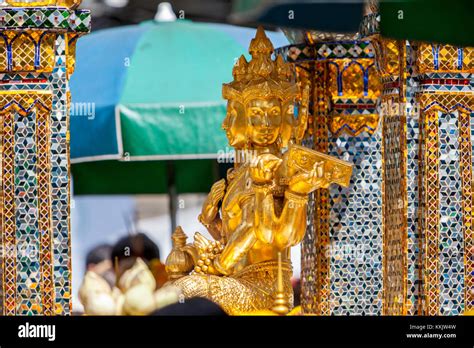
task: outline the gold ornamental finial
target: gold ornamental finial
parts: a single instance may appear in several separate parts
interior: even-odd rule
[[[186,244],[187,237],[183,230],[181,226],[177,226],[173,234],[172,235],[172,241],[173,247],[184,247]]]
[[[246,58],[242,55],[238,60],[234,66],[233,71],[233,76],[235,81],[240,81],[244,78],[247,73],[248,62],[247,62]]]
[[[286,63],[281,55],[278,55],[275,61],[276,73],[279,77],[285,79],[290,80],[293,74],[290,65]]]
[[[249,52],[252,56],[254,58],[259,55],[269,55],[273,53],[274,49],[273,45],[266,35],[262,25],[257,28],[256,36],[251,41],[249,48]]]
[[[277,286],[277,290],[275,298],[272,309],[273,312],[279,315],[286,315],[289,311],[289,305],[288,300],[285,294],[283,283],[282,263],[281,256],[281,252],[278,252],[278,267]]]
[[[166,260],[166,270],[170,279],[178,279],[186,275],[193,269],[194,265],[191,255],[185,251],[186,247],[186,243],[187,237],[183,230],[182,230],[181,226],[177,226],[172,236],[172,249]]]
[[[251,78],[255,79],[266,78],[274,71],[273,63],[271,57],[272,52],[273,54],[273,46],[271,42],[266,35],[261,25],[257,30],[256,36],[251,42],[249,47],[249,51],[252,57],[248,68]]]

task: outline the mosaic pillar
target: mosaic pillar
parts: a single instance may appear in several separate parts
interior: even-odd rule
[[[319,150],[353,162],[354,169],[351,186],[345,189],[338,187],[317,191],[311,202],[312,208],[307,215],[313,214],[302,247],[302,306],[305,313],[323,314],[457,315],[474,308],[474,234],[473,230],[474,186],[474,49],[444,45],[390,40],[380,37],[377,1],[370,0],[358,34],[345,35],[307,31],[287,31],[286,35],[294,44],[277,50],[284,58],[313,75],[313,100],[310,110],[315,119],[311,129],[312,145]],[[378,85],[379,74],[382,82],[381,94]]]
[[[406,289],[406,315],[422,315],[421,301],[422,291],[422,237],[422,223],[424,216],[424,210],[420,202],[421,195],[423,191],[420,171],[422,160],[421,152],[422,134],[420,127],[420,117],[418,105],[415,97],[416,93],[417,83],[415,79],[415,55],[414,48],[409,42],[405,42],[405,59],[404,86],[402,93],[405,103],[406,125],[404,133],[406,142],[404,151],[405,163],[404,169],[405,181],[405,188],[404,197],[406,204],[406,244],[404,260],[406,261],[405,267],[401,272],[406,278],[405,290]]]
[[[6,0],[0,8],[0,174],[0,222],[1,226],[0,243],[2,247],[0,273],[1,290],[0,311],[3,315],[65,315],[71,313],[71,276],[69,218],[70,186],[69,181],[69,93],[68,80],[74,69],[75,46],[77,38],[90,31],[90,11],[76,10],[79,0],[10,1]]]
[[[382,83],[381,105],[379,111],[382,120],[383,158],[382,172],[383,180],[382,192],[383,196],[382,204],[384,224],[383,225],[383,315],[407,315],[407,302],[413,300],[408,295],[407,277],[408,251],[407,218],[407,189],[407,126],[405,84],[406,55],[407,49],[404,41],[387,40],[377,37],[373,40],[377,51],[378,69],[381,75]]]
[[[473,214],[473,128],[473,76],[474,66],[473,49],[428,43],[398,42],[381,38],[378,34],[379,19],[376,2],[372,2],[373,13],[365,17],[361,27],[361,36],[375,38],[379,65],[383,81],[382,104],[399,103],[400,124],[397,113],[383,114],[384,144],[384,314],[435,315],[457,315],[474,307],[474,257],[472,220]],[[394,198],[401,200],[398,207]]]
[[[318,190],[314,196],[314,217],[302,245],[302,305],[304,313],[347,315],[374,315],[382,313],[382,231],[383,227],[382,210],[382,131],[377,110],[377,105],[380,92],[380,81],[375,65],[375,51],[370,41],[344,40],[327,40],[310,42],[281,49],[277,52],[298,66],[312,67],[314,96],[310,110],[315,119],[312,125],[315,148],[351,162],[354,166],[351,184],[348,188],[332,187],[326,190]]]
[[[416,92],[416,99],[420,106],[421,148],[420,170],[422,218],[422,274],[423,290],[422,313],[426,315],[457,315],[474,308],[474,290],[473,205],[473,163],[472,159],[473,139],[472,140],[474,109],[474,49],[434,44],[422,43],[417,45],[415,67],[417,71],[416,80],[418,84]]]
[[[329,301],[330,287],[329,271],[330,259],[328,253],[330,246],[329,223],[329,189],[319,189],[310,195],[307,217],[308,230],[302,243],[301,278],[302,286],[303,308],[305,312],[326,315],[330,313]],[[308,136],[302,144],[324,153],[328,153],[328,121],[330,100],[327,90],[328,73],[327,62],[323,61],[319,62],[310,61],[296,67],[298,79],[311,86],[311,96],[309,105]]]
[[[327,223],[327,211],[321,202],[327,195],[327,189],[319,189],[315,192],[310,194],[308,207],[307,220],[307,227],[310,232],[306,234],[301,247],[306,251],[302,254],[301,265],[301,272],[303,276],[301,277],[303,296],[306,300],[303,306],[305,310],[317,313],[321,313],[320,298],[321,298],[324,279],[313,280],[313,277],[317,277],[321,275],[316,273],[316,265],[320,265],[325,254],[317,249],[321,244],[320,240],[323,237],[320,232],[328,230],[323,226]],[[309,105],[301,105],[309,110],[308,125],[318,124],[321,127],[310,127],[307,136],[303,141],[303,145],[308,147],[313,148],[325,153],[327,152],[327,127],[326,123],[327,107],[328,104],[324,94],[319,93],[323,90],[319,84],[325,82],[324,75],[325,71],[323,66],[310,62],[307,64],[301,64],[296,69],[299,82],[310,86],[310,97],[308,101]],[[316,215],[320,219],[314,219]],[[319,284],[318,288],[315,284]]]

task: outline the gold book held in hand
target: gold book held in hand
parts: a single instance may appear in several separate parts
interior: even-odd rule
[[[341,160],[303,146],[291,144],[287,152],[287,168],[293,168],[290,170],[295,171],[311,172],[318,163],[320,164],[324,179],[327,181],[328,185],[334,183],[338,184],[344,187],[349,187],[353,165],[346,161]],[[294,173],[286,173],[291,175]]]

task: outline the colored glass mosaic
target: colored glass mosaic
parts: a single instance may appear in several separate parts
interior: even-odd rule
[[[16,241],[17,263],[16,282],[17,286],[16,297],[16,314],[21,315],[41,314],[40,269],[40,263],[37,255],[39,251],[39,239],[37,205],[37,185],[36,170],[37,166],[36,133],[36,114],[34,110],[25,116],[20,115],[17,111],[14,115],[14,165],[15,199]]]
[[[74,11],[63,8],[18,8],[0,8],[0,130],[2,190],[0,210],[1,222],[1,242],[6,251],[2,258],[0,284],[3,291],[0,297],[0,312],[6,315],[67,315],[71,313],[71,274],[69,220],[70,189],[69,172],[69,128],[68,113],[70,101],[68,79],[74,68],[74,51],[77,38],[89,30],[90,13],[86,11]]]
[[[419,114],[415,112],[414,108],[417,102],[415,98],[416,87],[416,83],[414,79],[413,62],[413,47],[407,42],[406,51],[406,69],[407,73],[406,78],[405,98],[406,106],[405,110],[406,116],[406,186],[407,214],[406,218],[407,227],[407,242],[406,269],[407,273],[406,296],[406,311],[408,315],[415,315],[421,313],[420,289],[421,285],[421,249],[422,244],[420,230],[420,222],[419,216],[422,212],[419,204],[420,200],[421,189],[419,172],[420,162],[420,131]]]
[[[372,135],[363,133],[356,137],[346,134],[329,140],[329,154],[349,161],[354,164],[353,174],[349,188],[330,187],[330,204],[331,208],[329,219],[330,226],[331,258],[330,272],[331,282],[331,291],[330,296],[331,314],[340,315],[382,315],[382,235],[383,225],[381,200],[382,202],[382,135],[380,129]]]
[[[374,55],[355,54],[356,41],[350,53],[341,49],[347,41],[312,42],[284,47],[277,52],[313,76],[313,126],[309,133],[314,136],[314,145],[327,144],[318,149],[346,160],[348,155],[355,164],[352,186],[347,189],[331,188],[329,200],[316,191],[313,223],[309,228],[302,248],[303,308],[308,313],[325,314],[458,315],[474,307],[474,256],[472,219],[473,195],[473,115],[472,111],[474,82],[473,48],[385,40],[375,35],[368,46],[373,49]],[[372,250],[362,262],[348,262],[343,253],[338,259],[332,252],[347,245],[364,246],[364,233],[374,236]],[[398,108],[397,112],[381,115],[379,107],[390,102]],[[364,302],[358,295],[369,283],[372,291],[364,294],[369,300]],[[372,190],[358,196],[357,184]],[[324,258],[328,250],[319,248],[323,244],[330,247],[332,256]],[[370,206],[374,209],[370,214],[358,219]],[[321,292],[322,284],[329,284],[329,292]],[[329,213],[328,227],[324,227],[325,212]],[[326,111],[319,119],[317,105]],[[359,164],[356,155],[367,158]],[[363,278],[364,271],[375,278]],[[358,206],[358,200],[364,200],[365,206]],[[373,13],[370,20],[377,20],[377,16]]]
[[[86,33],[90,31],[91,21],[90,11],[86,10],[72,10],[64,8],[58,8],[53,7],[49,8],[0,8],[0,29],[41,29],[56,30],[60,29],[75,32],[81,32]]]
[[[67,136],[68,130],[68,85],[66,73],[66,41],[64,35],[58,35],[56,42],[56,66],[50,78],[51,85],[58,92],[53,96],[52,105],[52,113],[51,130],[53,134],[51,138],[51,194],[53,241],[54,256],[53,261],[56,307],[55,314],[70,314],[70,281],[71,277],[70,270],[69,207],[69,175],[68,171],[69,161],[69,149]]]

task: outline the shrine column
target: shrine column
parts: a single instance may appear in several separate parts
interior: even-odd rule
[[[447,45],[424,43],[417,43],[415,53],[415,65],[417,86],[416,97],[420,111],[420,178],[421,188],[420,221],[422,233],[422,313],[426,315],[457,315],[474,308],[474,276],[473,189],[474,99],[474,49],[469,47],[455,47]]]
[[[383,197],[382,203],[383,217],[383,309],[382,313],[386,315],[406,315],[407,289],[406,291],[407,281],[406,259],[407,251],[407,223],[406,218],[407,204],[406,193],[407,189],[406,180],[406,120],[404,91],[405,77],[405,49],[404,42],[400,41],[383,39],[376,36],[373,41],[376,52],[377,66],[381,76],[382,86],[379,113],[381,119],[382,135],[382,169],[383,185],[382,189]]]
[[[310,203],[311,210],[308,215],[312,217],[302,247],[302,307],[304,312],[325,315],[382,315],[383,275],[383,233],[382,187],[383,183],[382,168],[383,145],[381,123],[377,108],[380,94],[380,78],[375,65],[375,49],[370,41],[336,35],[332,37],[323,37],[317,33],[307,33],[308,42],[283,48],[277,51],[289,61],[295,62],[300,80],[302,76],[301,69],[311,76],[313,96],[309,109],[312,116],[306,147],[311,145],[317,150],[353,163],[354,167],[350,187],[344,188],[318,189]]]
[[[69,134],[69,106],[70,100],[68,82],[74,68],[75,45],[78,37],[90,31],[90,12],[76,9],[81,0],[41,0],[33,2],[25,0],[5,0],[0,8],[0,179],[0,243],[2,247],[0,268],[1,278],[0,312],[4,315],[66,315],[71,313],[71,274],[69,221],[70,213]]]

